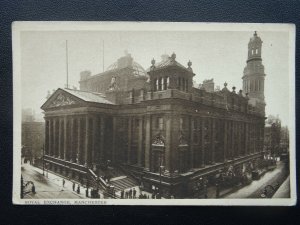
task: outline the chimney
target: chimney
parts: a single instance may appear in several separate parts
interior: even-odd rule
[[[85,70],[87,71],[84,71],[80,72],[80,79],[81,81],[84,80],[88,79],[91,75],[91,71]]]
[[[214,92],[214,80],[212,79],[208,80],[204,80],[202,86],[202,88],[206,89],[205,90],[205,91],[210,92]]]

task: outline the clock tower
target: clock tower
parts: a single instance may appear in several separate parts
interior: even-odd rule
[[[244,69],[243,78],[242,76],[243,82],[243,91],[244,93],[248,93],[249,98],[249,102],[254,106],[261,105],[265,105],[264,92],[264,82],[265,78],[264,67],[262,63],[261,53],[262,49],[262,43],[263,43],[260,37],[258,36],[256,31],[255,31],[248,44],[248,55],[247,64],[245,68]]]

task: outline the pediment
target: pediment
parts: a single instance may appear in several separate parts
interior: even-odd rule
[[[66,92],[61,89],[58,89],[57,91],[53,93],[53,95],[49,97],[47,101],[45,102],[41,108],[44,110],[47,109],[57,108],[60,107],[77,105],[82,103],[83,101],[80,99]]]

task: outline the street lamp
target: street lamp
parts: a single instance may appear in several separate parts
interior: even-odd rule
[[[159,166],[160,170],[160,186],[159,195],[161,199],[162,193],[162,172],[164,168],[164,166],[162,164],[162,153],[160,156],[160,168]]]
[[[42,148],[43,154],[43,176],[45,176],[44,172],[45,168],[45,158],[44,160],[45,154],[45,152],[44,143]]]

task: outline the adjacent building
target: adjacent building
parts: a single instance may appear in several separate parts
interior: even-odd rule
[[[56,90],[41,107],[45,113],[45,159],[48,165],[48,169],[70,178],[79,180],[83,183],[97,180],[102,188],[108,188],[110,184],[101,178],[106,172],[105,168],[110,167],[112,176],[129,177],[149,191],[156,189],[166,197],[174,196],[179,198],[193,196],[199,179],[204,177],[213,185],[216,175],[230,167],[241,173],[245,172],[250,165],[252,169],[257,165],[256,161],[263,157],[265,114],[264,87],[264,68],[262,64],[261,53],[262,42],[255,31],[248,44],[248,58],[243,77],[243,90],[237,91],[234,86],[230,91],[226,82],[222,89],[214,90],[213,80],[206,80],[202,88],[193,88],[193,79],[194,75],[191,60],[185,66],[178,62],[174,52],[171,56],[163,55],[160,63],[152,59],[149,69],[145,70],[128,53],[102,73],[93,75],[88,71],[80,73],[80,90],[65,88]],[[121,178],[119,183],[112,183],[121,190]]]
[[[45,138],[45,131],[44,122],[40,122],[36,121],[36,117],[34,111],[31,109],[23,109],[22,112],[22,134],[21,141],[22,147],[21,151],[22,153],[22,157],[25,161],[29,161],[33,163],[34,163],[35,159],[41,158],[43,154],[43,146]]]

